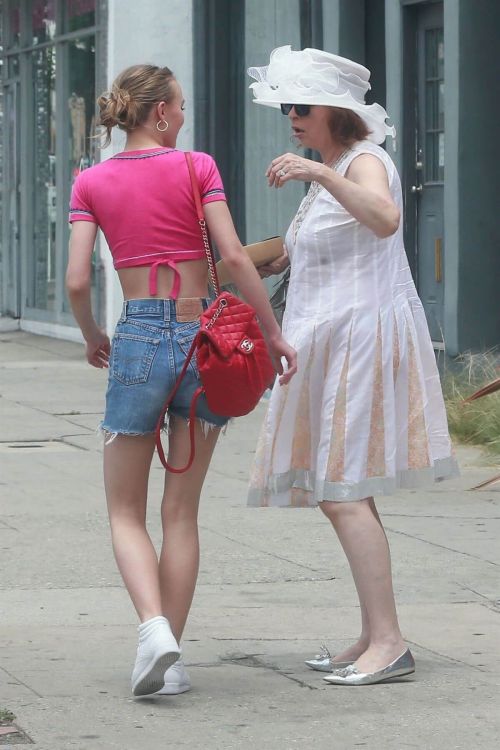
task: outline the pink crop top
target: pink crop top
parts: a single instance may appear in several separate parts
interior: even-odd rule
[[[175,149],[157,148],[122,152],[80,173],[74,183],[71,196],[69,222],[88,221],[95,223],[102,229],[110,249],[116,269],[150,265],[150,295],[157,295],[157,270],[160,265],[169,266],[174,272],[174,282],[171,297],[177,299],[180,287],[180,276],[176,266],[177,261],[195,260],[206,257],[195,208],[190,178],[184,152]],[[193,164],[198,178],[203,204],[226,199],[220,175],[213,158],[203,152],[192,152]]]

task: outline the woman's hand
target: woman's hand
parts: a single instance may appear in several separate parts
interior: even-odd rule
[[[283,246],[283,255],[282,255],[270,263],[262,265],[257,268],[259,274],[261,278],[266,278],[272,275],[277,275],[282,273],[290,264],[289,257],[285,246]]]
[[[291,180],[297,180],[306,182],[310,182],[317,179],[325,168],[323,164],[297,155],[292,153],[286,153],[273,160],[266,171],[269,186],[273,186],[277,188],[281,187],[287,182]]]
[[[276,370],[279,376],[279,381],[280,385],[286,385],[297,371],[297,353],[285,340],[281,334],[278,336],[267,339],[268,348]],[[283,356],[287,362],[287,368],[285,372],[281,360]]]
[[[109,338],[104,332],[99,329],[97,329],[95,334],[86,340],[86,354],[88,363],[97,368],[108,368],[109,364],[110,351],[111,347]]]

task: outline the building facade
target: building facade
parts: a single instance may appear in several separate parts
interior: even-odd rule
[[[445,347],[449,355],[499,345],[500,323],[496,289],[500,276],[500,213],[494,204],[500,188],[493,146],[498,120],[498,66],[495,46],[500,37],[500,4],[495,0],[167,0],[153,0],[140,4],[123,0],[1,0],[2,88],[0,314],[28,331],[79,339],[63,288],[68,240],[67,210],[72,181],[79,172],[123,147],[122,134],[117,134],[109,148],[101,150],[96,125],[95,100],[122,68],[141,61],[171,66],[182,86],[187,105],[186,121],[177,146],[209,151],[219,164],[237,228],[244,242],[284,232],[305,190],[301,184],[292,184],[282,191],[268,191],[263,175],[273,157],[291,149],[288,122],[275,111],[253,105],[245,68],[266,63],[272,48],[289,43],[295,50],[313,45],[354,59],[372,69],[370,100],[386,106],[399,135],[386,145],[401,174],[405,197],[406,249],[437,350]],[[92,290],[95,313],[101,324],[111,332],[121,307],[121,295],[105,240],[100,236],[94,257]]]

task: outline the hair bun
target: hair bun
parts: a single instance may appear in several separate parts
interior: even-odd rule
[[[126,107],[131,101],[131,96],[129,92],[122,88],[115,88],[111,93],[111,97],[116,103],[118,107]]]
[[[111,129],[116,126],[125,131],[130,132],[145,122],[153,106],[160,101],[171,102],[173,95],[171,84],[174,75],[169,68],[147,64],[132,66],[122,71],[112,84],[111,90],[103,93],[97,100],[99,111],[99,124],[106,129],[106,140],[104,145],[109,145]]]
[[[104,92],[99,98],[97,102],[100,110],[100,124],[107,128],[111,128],[117,125],[127,128],[134,127],[136,120],[136,107],[129,92],[123,88],[117,87],[113,87],[111,91]]]

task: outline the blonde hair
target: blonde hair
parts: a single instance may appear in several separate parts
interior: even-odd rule
[[[133,65],[121,72],[114,81],[110,91],[104,93],[98,98],[99,116],[98,124],[102,126],[106,131],[104,146],[109,145],[111,138],[111,129],[116,126],[125,131],[129,132],[146,121],[153,105],[161,101],[169,102],[172,98],[172,91],[171,82],[175,79],[172,71],[167,67],[162,68],[149,64]]]

